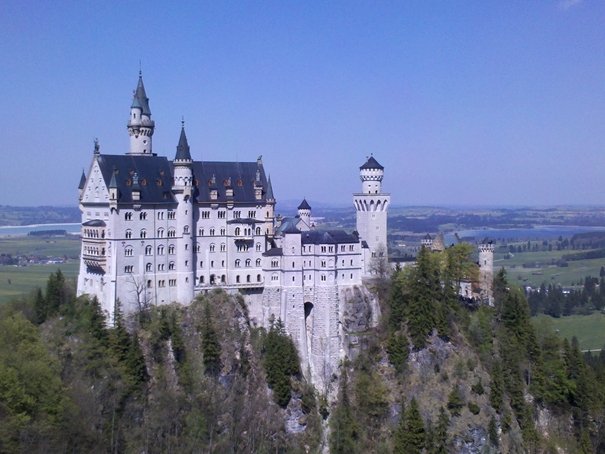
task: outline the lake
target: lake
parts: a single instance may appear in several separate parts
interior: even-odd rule
[[[0,226],[0,237],[9,236],[26,236],[29,232],[49,230],[64,230],[69,234],[80,234],[81,230],[81,223],[56,223],[54,224],[38,224],[22,226]]]

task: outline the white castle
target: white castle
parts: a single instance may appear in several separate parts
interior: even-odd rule
[[[357,214],[357,232],[350,233],[340,230],[321,231],[312,226],[310,205],[303,199],[296,217],[276,219],[273,189],[260,157],[253,162],[214,162],[193,160],[183,124],[173,161],[153,153],[152,140],[155,126],[140,73],[128,120],[130,148],[124,155],[101,154],[97,141],[87,177],[83,173],[79,187],[79,205],[82,215],[82,247],[77,293],[97,296],[104,311],[111,321],[118,301],[125,312],[133,312],[149,306],[173,303],[189,304],[197,294],[218,288],[244,295],[252,319],[266,327],[272,317],[281,320],[299,348],[305,372],[309,372],[314,383],[321,387],[336,370],[344,354],[342,325],[347,299],[363,290],[363,279],[372,277],[375,261],[387,260],[387,212],[391,196],[382,192],[383,167],[372,156],[360,167],[361,189],[353,198]]]

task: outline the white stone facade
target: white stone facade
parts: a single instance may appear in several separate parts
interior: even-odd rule
[[[155,128],[142,80],[140,76],[128,119],[130,149],[123,155],[102,154],[97,143],[88,174],[81,179],[79,200],[82,217],[82,251],[77,293],[96,296],[111,321],[118,300],[124,312],[134,312],[146,306],[173,303],[189,304],[196,294],[216,288],[242,293],[247,302],[252,320],[266,327],[271,318],[280,318],[299,349],[304,370],[319,388],[326,387],[344,354],[342,321],[346,297],[363,286],[362,278],[370,274],[368,266],[372,254],[382,250],[386,261],[386,215],[390,197],[380,191],[384,170],[372,156],[361,168],[362,193],[355,195],[358,233],[316,230],[311,220],[311,206],[304,200],[296,217],[276,220],[273,191],[261,159],[250,162],[201,162],[192,160],[183,126],[173,162],[153,152],[151,139]]]

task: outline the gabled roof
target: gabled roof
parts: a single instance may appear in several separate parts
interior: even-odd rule
[[[369,169],[374,169],[383,170],[384,168],[383,166],[379,164],[375,158],[371,155],[367,160],[360,168],[360,170]]]
[[[175,157],[175,161],[191,161],[190,147],[189,147],[183,124],[181,131],[176,153]]]
[[[301,239],[303,244],[343,244],[358,243],[358,237],[343,230],[337,230],[321,231],[311,230],[303,233]]]
[[[192,167],[195,189],[194,197],[198,203],[213,202],[210,198],[210,189],[217,189],[217,203],[232,201],[236,204],[240,203],[251,204],[261,204],[267,200],[267,190],[268,184],[263,166],[257,162],[245,162],[193,161]],[[260,185],[262,191],[260,200],[256,199],[255,185]],[[227,197],[227,187],[232,188],[233,197]],[[260,176],[257,182],[257,170]]]
[[[140,191],[140,203],[145,204],[171,203],[175,202],[171,189],[172,185],[172,171],[170,163],[165,157],[136,155],[107,155],[101,154],[96,158],[107,188],[114,185],[118,190],[118,203],[128,203],[132,201],[132,193],[133,189]]]
[[[141,109],[143,114],[150,116],[151,114],[149,106],[149,98],[147,98],[144,86],[141,72],[139,72],[139,77],[137,87],[133,97],[133,101],[131,107],[136,107]]]
[[[305,198],[298,207],[298,210],[311,210],[311,207],[306,200],[306,198]]]
[[[267,200],[274,200],[274,198],[271,180],[270,175],[267,180],[267,187],[265,195]]]

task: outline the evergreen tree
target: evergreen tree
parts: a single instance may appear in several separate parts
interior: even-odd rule
[[[447,407],[453,417],[460,416],[461,410],[465,405],[463,396],[458,385],[455,385],[449,395],[448,400]]]
[[[55,273],[50,275],[47,283],[45,301],[46,299],[46,317],[52,316],[58,313],[60,307],[64,301],[65,297],[65,279],[60,269]]]
[[[46,320],[48,307],[47,309],[46,301],[44,297],[40,288],[37,288],[35,292],[34,299],[34,315],[36,324],[41,324]]]
[[[444,408],[440,406],[440,410],[437,423],[435,430],[435,440],[434,449],[431,454],[448,454],[448,429],[450,421],[448,416]]]
[[[499,413],[501,412],[503,404],[504,385],[504,381],[502,369],[499,362],[495,362],[494,366],[493,366],[491,375],[492,379],[490,390],[490,403],[493,408]]]
[[[394,453],[411,454],[422,453],[425,443],[425,426],[419,411],[415,398],[413,398],[405,414],[403,424],[400,423],[395,439]]]
[[[394,367],[398,373],[403,372],[407,363],[409,352],[409,342],[406,335],[402,333],[397,333],[391,332],[387,340],[386,349],[390,362]]]
[[[359,434],[357,424],[353,416],[350,401],[348,395],[348,378],[346,368],[343,364],[340,380],[338,402],[330,419],[330,452],[336,454],[349,454],[359,452],[357,443]]]
[[[110,336],[110,344],[113,351],[117,358],[121,362],[125,362],[131,347],[131,341],[130,336],[125,327],[123,317],[121,310],[121,305],[118,299],[116,303],[114,313],[114,327],[111,331]]]
[[[205,300],[204,307],[204,320],[201,327],[202,337],[202,349],[204,369],[207,374],[215,376],[220,372],[222,366],[221,359],[221,348],[217,333],[214,327],[209,302]]]
[[[125,364],[132,382],[135,387],[141,385],[146,382],[149,378],[144,356],[139,343],[138,338],[135,332],[132,338]]]
[[[496,420],[494,416],[493,415],[490,419],[488,426],[488,431],[489,437],[491,444],[497,448],[499,445],[499,439]]]
[[[300,374],[298,354],[294,345],[291,339],[286,333],[281,320],[277,320],[276,322],[272,322],[271,326],[264,340],[264,364],[267,375],[267,380],[269,387],[273,390],[276,401],[281,407],[286,407],[290,400],[291,396],[291,376]]]

